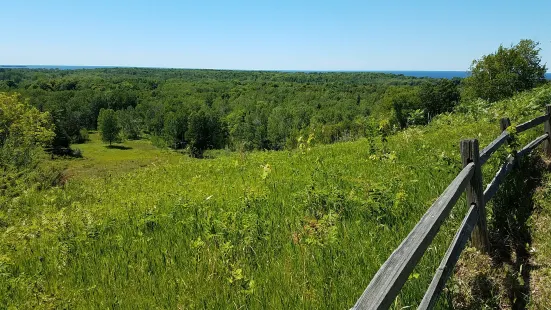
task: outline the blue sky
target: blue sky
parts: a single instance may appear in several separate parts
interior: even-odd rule
[[[543,61],[551,64],[551,0],[519,1],[500,0],[456,1],[382,1],[268,1],[182,1],[52,0],[48,1],[0,0],[3,30],[0,42],[0,64],[141,66],[156,67],[289,70],[467,70],[472,60],[496,50],[500,44],[509,45],[523,38],[533,39],[541,43]]]

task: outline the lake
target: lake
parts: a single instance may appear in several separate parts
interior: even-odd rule
[[[397,74],[407,76],[418,77],[441,78],[451,79],[454,78],[464,78],[469,75],[469,71],[395,71],[391,70],[387,71],[383,70],[373,71],[321,71],[299,70],[279,70],[282,72],[353,72],[369,72],[384,73]],[[68,70],[110,68],[118,68],[115,66],[76,66],[54,65],[0,65],[0,68],[17,68],[40,69],[51,69]],[[546,73],[546,78],[551,81],[551,73]]]

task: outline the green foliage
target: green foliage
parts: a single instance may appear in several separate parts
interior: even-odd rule
[[[422,85],[419,90],[419,97],[424,107],[424,111],[427,115],[427,120],[439,114],[452,111],[455,106],[460,102],[460,93],[458,88],[460,81],[456,79],[453,80],[443,79],[433,83],[426,83]]]
[[[422,108],[421,101],[419,95],[418,89],[405,87],[398,88],[393,88],[389,89],[385,95],[385,100],[387,105],[391,106],[394,115],[394,119],[397,123],[400,128],[406,128],[408,124],[408,117],[412,111]],[[423,125],[425,122],[423,120]]]
[[[101,109],[99,113],[98,120],[98,130],[100,133],[101,137],[104,142],[108,142],[110,145],[114,142],[120,139],[119,133],[120,135],[121,128],[119,124],[117,116],[114,110],[110,109]]]
[[[152,103],[147,101],[146,103],[139,105],[136,109],[140,114],[144,124],[145,130],[148,133],[157,136],[162,136],[162,132],[164,127],[165,109],[164,105]]]
[[[188,129],[176,124],[202,108],[217,115],[226,125],[227,140],[216,148],[254,150],[295,148],[298,136],[316,134],[318,143],[331,143],[356,139],[365,135],[368,116],[376,121],[388,117],[393,107],[381,103],[396,89],[411,90],[431,80],[379,73],[299,73],[158,69],[121,69],[69,70],[68,71],[7,69],[0,72],[0,81],[4,81],[5,88],[19,91],[41,110],[50,111],[57,128],[55,141],[60,153],[68,152],[70,143],[85,143],[85,138],[80,135],[82,129],[96,130],[100,109],[111,109],[116,111],[122,135],[129,140],[147,136],[158,144],[176,148],[189,147],[188,141],[180,135]],[[402,125],[406,125],[410,112],[424,108],[415,103],[415,107],[405,106],[403,115],[399,116]]]
[[[97,130],[110,143],[122,135],[130,139],[124,146],[106,148],[93,131],[86,143],[77,145],[85,157],[52,162],[69,166],[64,175],[45,163],[9,175],[14,195],[0,195],[0,308],[206,308],[210,309],[321,308],[350,308],[369,280],[461,168],[457,142],[464,137],[478,137],[484,146],[499,133],[498,118],[508,115],[515,124],[540,114],[551,98],[549,85],[495,104],[484,100],[458,102],[459,81],[421,79],[377,73],[294,73],[120,68],[70,71],[48,70],[0,70],[0,88],[21,91],[39,111],[50,111],[55,127],[56,144],[64,147],[87,140],[84,129]],[[395,302],[395,309],[416,306],[465,212],[465,202],[459,202]],[[504,151],[486,164],[484,174],[489,179],[497,168]],[[194,157],[206,157],[210,160],[196,160],[176,151],[155,146],[185,149]],[[514,137],[520,146],[536,133],[526,132]],[[54,187],[62,178],[64,187]]]
[[[229,133],[231,145],[234,149],[241,149],[248,150],[268,148],[267,125],[268,122],[267,117],[268,108],[265,102],[258,102],[255,104],[237,109],[231,113],[225,118],[229,126]]]
[[[89,137],[89,133],[87,129],[84,128],[80,130],[80,137],[82,138],[82,142],[85,142],[89,140],[90,139]]]
[[[465,92],[467,96],[478,98],[493,102],[513,96],[515,93],[530,89],[542,84],[545,80],[546,66],[541,64],[541,60],[539,43],[531,40],[522,40],[517,44],[508,48],[500,46],[495,53],[483,56],[480,60],[474,60],[471,66],[471,76],[465,80]]]
[[[408,113],[407,122],[408,126],[415,125],[421,125],[425,124],[426,120],[425,115],[425,111],[420,109],[416,109],[416,110],[411,111]]]
[[[142,124],[143,122],[139,114],[132,106],[129,106],[125,109],[116,111],[116,116],[120,126],[122,135],[127,139],[134,140],[139,139],[142,129]]]
[[[176,112],[170,112],[166,115],[163,130],[163,135],[165,139],[169,144],[172,148],[177,149],[184,148],[187,143],[186,137],[186,133],[188,129],[188,120],[187,115],[182,111],[180,110]]]
[[[551,262],[551,243],[548,241],[551,240],[551,175],[548,171],[544,173],[541,187],[535,195],[535,206],[533,214],[529,222],[532,239],[527,250],[531,255],[531,263],[540,266],[548,266]],[[551,280],[551,275],[548,268],[540,268],[530,271],[531,279],[538,279],[534,281],[531,280],[528,284],[530,289],[538,292],[538,294],[531,294],[527,309],[543,309],[548,308],[551,304],[551,288],[548,284]]]
[[[207,110],[202,109],[191,114],[189,118],[187,129],[185,136],[189,143],[191,154],[195,157],[202,157],[204,151],[208,149],[219,148],[225,144],[226,135],[225,126],[217,115]]]
[[[43,147],[49,145],[55,135],[50,115],[39,111],[30,105],[28,101],[24,101],[16,94],[0,93],[0,209],[7,198],[14,196],[42,181],[40,177],[41,170],[37,168],[40,164],[43,156]]]
[[[11,166],[18,167],[23,167],[33,161],[32,154],[36,148],[45,146],[51,141],[54,136],[54,128],[48,113],[42,113],[35,108],[29,105],[28,101],[22,101],[17,94],[12,94],[0,93],[0,146],[2,149],[0,157],[0,163],[1,167]]]
[[[519,123],[540,114],[551,93],[547,86],[501,102],[471,108],[464,102],[455,112],[435,116],[428,126],[416,126],[397,132],[388,119],[379,122],[359,118],[358,122],[367,127],[367,139],[330,145],[318,144],[318,131],[295,138],[298,150],[240,152],[204,151],[212,159],[202,160],[180,156],[176,151],[155,149],[147,140],[128,141],[128,149],[104,148],[93,132],[90,142],[77,146],[84,151],[84,159],[68,161],[71,177],[63,187],[39,191],[32,189],[16,199],[9,199],[0,211],[0,300],[4,308],[99,308],[103,307],[160,308],[208,308],[221,309],[239,307],[251,309],[282,308],[350,308],[365,288],[372,276],[461,169],[458,140],[477,136],[485,146],[499,133],[498,118],[506,116]],[[395,308],[416,306],[426,289],[466,210],[465,202],[460,200],[395,302]],[[217,116],[205,107],[189,114],[188,129],[190,141],[210,141],[207,124]],[[493,175],[499,163],[496,155],[483,168],[487,183]],[[521,145],[540,132],[526,132],[517,135]],[[215,110],[218,103],[215,98],[212,105]]]
[[[272,149],[283,149],[285,146],[287,141],[291,136],[291,131],[293,128],[292,122],[293,120],[290,111],[282,107],[277,107],[272,110],[268,119],[268,127],[267,125],[268,138],[272,145]]]
[[[58,154],[60,155],[68,153],[70,149],[71,137],[66,133],[65,126],[61,123],[60,119],[53,117],[54,127],[54,138],[52,139],[50,151],[54,154]]]

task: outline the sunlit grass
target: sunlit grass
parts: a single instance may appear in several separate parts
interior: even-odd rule
[[[551,288],[549,284],[551,281],[551,191],[551,174],[548,170],[543,179],[542,185],[535,196],[536,209],[531,219],[530,224],[533,228],[532,236],[533,238],[531,246],[528,251],[533,254],[532,266],[527,268],[531,268],[531,274],[529,286],[531,293],[530,302],[528,306],[529,309],[547,309],[551,307]]]
[[[138,168],[145,167],[152,164],[160,164],[168,162],[176,162],[184,158],[179,153],[166,149],[160,149],[152,145],[150,141],[145,139],[139,140],[127,140],[121,143],[114,143],[112,146],[102,141],[98,133],[90,133],[90,140],[82,144],[73,144],[72,148],[81,150],[84,158],[68,160],[68,169],[66,171],[68,178],[75,178],[97,176],[104,176],[108,175],[126,173]]]
[[[8,209],[0,211],[0,301],[2,306],[26,308],[197,308],[288,309],[351,308],[376,271],[460,170],[459,141],[464,138],[479,138],[482,146],[488,144],[499,132],[498,119],[502,114],[491,111],[477,114],[480,119],[459,115],[443,116],[428,127],[412,128],[390,137],[385,147],[378,139],[372,154],[369,140],[314,146],[293,151],[238,153],[215,152],[212,159],[192,159],[178,153],[156,149],[145,140],[124,142],[129,149],[107,149],[93,134],[91,143],[75,146],[83,150],[84,159],[70,160],[71,177],[65,187],[39,192],[31,191],[12,201]],[[464,201],[460,201],[420,264],[396,301],[395,307],[417,306],[465,211]],[[512,119],[517,122],[540,113],[541,107],[534,107],[531,112]],[[498,161],[497,157],[484,168],[488,181]],[[522,97],[517,106],[529,100]]]

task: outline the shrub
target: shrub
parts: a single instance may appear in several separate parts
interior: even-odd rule
[[[31,181],[39,177],[36,173],[36,168],[43,157],[44,153],[42,148],[51,142],[54,137],[54,127],[51,121],[50,115],[39,111],[28,103],[28,101],[22,101],[17,94],[10,95],[4,93],[0,93],[0,185],[0,196],[5,197],[14,196],[26,189],[27,185],[34,183]],[[0,204],[4,202],[0,199]]]

